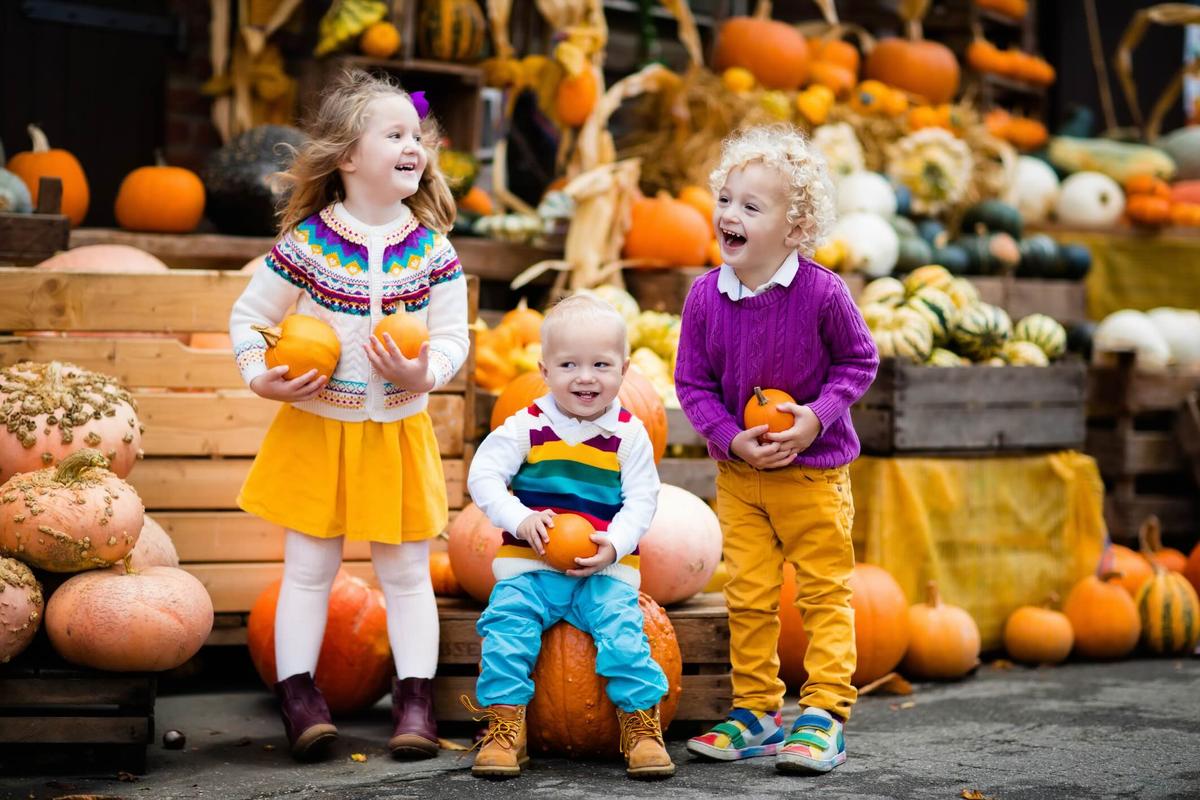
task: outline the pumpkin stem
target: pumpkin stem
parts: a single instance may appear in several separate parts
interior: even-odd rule
[[[1047,596],[1046,600],[1042,607],[1049,608],[1054,608],[1060,604],[1061,598],[1057,592],[1051,591]]]
[[[1124,574],[1122,571],[1116,570],[1109,570],[1099,574],[1099,579],[1102,583],[1106,583],[1111,580],[1123,578]]]
[[[839,25],[839,20],[834,2],[834,0],[814,0],[815,5],[817,5],[827,25],[832,27]]]
[[[91,469],[109,469],[109,461],[99,450],[88,448],[73,453],[63,460],[58,466],[54,476],[54,481],[59,484],[68,486],[79,482],[84,472]]]
[[[759,385],[754,388],[754,394],[760,407],[764,407],[768,405],[769,402]]]
[[[1153,555],[1162,549],[1161,536],[1161,524],[1159,518],[1152,513],[1142,523],[1139,529],[1139,548],[1142,554],[1153,562]]]
[[[47,136],[37,125],[29,124],[27,128],[32,144],[32,152],[37,153],[49,152],[50,148]]]
[[[940,598],[940,594],[937,587],[936,581],[931,580],[927,582],[926,593],[926,603],[929,607],[934,608],[938,607],[941,603]]]
[[[154,152],[155,160],[155,166],[162,167],[168,166],[165,156],[161,148],[156,148]]]
[[[129,575],[135,575],[140,574],[140,570],[135,570],[132,566],[132,551],[129,552],[122,559],[126,574]]]
[[[773,12],[773,4],[772,0],[758,0],[754,14],[754,19],[770,19]]]
[[[262,335],[268,347],[272,348],[276,347],[282,335],[282,331],[280,327],[276,326],[271,326],[253,325],[252,329]]]

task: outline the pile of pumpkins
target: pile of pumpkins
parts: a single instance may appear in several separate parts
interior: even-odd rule
[[[1136,355],[1136,369],[1144,371],[1160,371],[1172,368],[1191,370],[1200,369],[1200,310],[1160,307],[1144,312],[1132,309],[1123,309],[1112,313],[1096,325],[1091,337],[1092,358],[1095,363],[1108,365],[1113,363],[1113,354],[1123,351],[1133,351]]]
[[[161,671],[180,666],[197,652],[213,628],[213,606],[205,587],[181,568],[171,538],[147,514],[134,488],[124,481],[139,457],[142,429],[131,394],[112,378],[68,364],[23,362],[0,370],[0,411],[8,424],[0,436],[0,606],[0,664],[8,661],[27,649],[42,626],[54,650],[71,664],[111,671]]]
[[[967,279],[953,276],[941,265],[926,265],[915,270],[904,278],[882,277],[866,285],[856,300],[881,357],[892,357],[934,367],[956,367],[978,363],[990,366],[1045,366],[1064,355],[1067,348],[1067,332],[1060,323],[1043,314],[1032,314],[1013,324],[1006,311],[996,306],[982,302],[974,285]]]

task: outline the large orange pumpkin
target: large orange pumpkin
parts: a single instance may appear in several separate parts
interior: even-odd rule
[[[487,602],[495,583],[492,571],[492,563],[498,550],[502,543],[503,531],[492,524],[482,510],[472,503],[467,505],[450,524],[448,531],[448,551],[451,568],[465,592],[479,602]]]
[[[161,164],[137,168],[126,176],[119,187],[115,203],[115,216],[119,225],[127,230],[169,233],[189,233],[197,227],[203,215],[205,199],[204,185],[198,175],[188,169]]]
[[[74,155],[66,150],[50,147],[46,136],[36,125],[29,125],[27,129],[31,138],[32,150],[15,154],[8,162],[7,169],[21,178],[28,188],[35,208],[38,201],[40,178],[45,177],[58,177],[62,183],[61,213],[69,218],[72,226],[79,226],[86,216],[90,199],[88,182],[82,166]]]
[[[655,464],[660,461],[666,449],[667,421],[665,408],[653,385],[632,365],[627,371],[618,398],[622,407],[627,409],[642,421],[650,438],[654,451]],[[491,429],[494,430],[501,425],[513,414],[529,406],[550,391],[538,371],[521,374],[510,382],[496,400],[490,420]]]
[[[74,576],[53,592],[46,608],[46,629],[54,649],[69,662],[108,671],[160,671],[178,667],[196,654],[210,634],[213,622],[213,606],[207,591],[201,582],[184,570],[156,565],[139,572],[112,569],[94,570]]]
[[[596,650],[592,637],[561,621],[543,635],[542,647],[532,675],[536,692],[528,708],[528,734],[530,751],[543,754],[557,754],[573,758],[614,758],[619,756],[620,733],[615,708],[605,693],[606,681],[596,674]],[[681,691],[681,655],[673,627],[665,611],[645,594],[640,593],[639,603],[652,656],[666,675],[669,688],[660,703],[662,728],[666,728],[675,716]]]
[[[900,666],[904,674],[919,679],[956,679],[964,676],[978,665],[981,646],[981,639],[977,625],[968,612],[959,607],[942,603],[935,582],[929,581],[925,601],[911,606],[908,612],[910,635],[909,647]]]
[[[867,58],[864,70],[865,77],[877,80],[919,96],[927,103],[936,104],[946,103],[952,100],[959,87],[960,71],[957,59],[950,49],[939,43],[921,39],[909,40],[893,37],[879,40]]]
[[[773,20],[748,17],[734,17],[725,21],[720,27],[714,53],[714,70],[720,72],[731,67],[741,67],[749,70],[766,89],[796,89],[803,85],[808,76],[809,64],[809,49],[806,40],[793,26]]]
[[[1099,659],[1122,658],[1132,652],[1138,641],[1141,631],[1141,623],[1136,605],[1127,590],[1116,581],[1117,573],[1109,572],[1099,576],[1091,575],[1078,582],[1069,593],[1062,610],[1070,621],[1075,634],[1075,651],[1086,658]]]
[[[706,218],[693,206],[664,194],[658,197],[644,197],[635,199],[632,205],[631,222],[624,244],[623,253],[626,258],[659,260],[673,266],[698,266],[706,263],[708,245],[713,238],[712,221]]]
[[[315,368],[319,374],[330,378],[340,358],[340,342],[334,329],[327,323],[317,318],[301,314],[290,314],[276,327],[253,326],[263,337],[267,344],[266,363],[270,369],[285,363],[289,368],[285,376],[290,380],[301,376]]]
[[[722,535],[718,519],[706,502],[684,489],[662,483],[654,517],[647,532],[639,542],[641,590],[663,606],[685,601],[705,588],[721,561]]]
[[[854,616],[857,663],[851,682],[856,686],[862,686],[892,671],[901,661],[909,645],[908,602],[900,586],[885,569],[871,564],[860,563],[855,566],[850,579]],[[796,605],[795,567],[785,562],[780,603],[781,632],[778,647],[780,662],[780,675],[791,690],[798,691],[808,677],[803,661],[809,643]]]
[[[316,669],[315,680],[332,713],[349,713],[372,705],[387,692],[394,669],[387,632],[383,593],[360,579],[339,570],[330,593],[328,618]],[[275,654],[275,615],[281,581],[276,581],[261,593],[251,610],[247,624],[247,642],[252,660],[260,677],[269,688],[277,682]],[[295,624],[310,624],[310,621],[298,620]]]

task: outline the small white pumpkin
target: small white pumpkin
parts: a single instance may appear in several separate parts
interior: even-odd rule
[[[1060,189],[1060,182],[1053,168],[1043,160],[1029,156],[1022,155],[1017,159],[1016,175],[1011,194],[1010,202],[1017,207],[1026,223],[1033,224],[1046,222],[1057,205]]]
[[[899,257],[899,238],[890,224],[883,218],[875,214],[864,212],[854,212],[841,217],[830,236],[846,243],[847,249],[846,266],[849,270],[862,272],[873,279],[890,274]]]
[[[1122,189],[1114,180],[1098,172],[1085,171],[1073,174],[1062,182],[1056,206],[1057,221],[1069,226],[1088,228],[1104,228],[1114,225],[1120,218],[1125,206],[1125,198]]]
[[[1172,362],[1182,365],[1191,366],[1200,364],[1200,311],[1195,310],[1160,307],[1146,312],[1147,317],[1167,344]]]
[[[1138,310],[1124,309],[1107,316],[1097,327],[1093,336],[1093,361],[1099,364],[1111,364],[1114,360],[1111,354],[1115,352],[1131,350],[1136,352],[1136,367],[1141,370],[1161,370],[1166,367],[1170,357],[1170,348],[1148,316]]]
[[[840,216],[856,212],[870,212],[888,219],[896,214],[897,201],[895,190],[885,177],[877,173],[862,170],[843,177],[837,184],[837,209]]]

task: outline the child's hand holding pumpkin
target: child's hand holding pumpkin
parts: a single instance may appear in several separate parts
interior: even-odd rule
[[[429,368],[428,342],[423,344],[415,358],[406,358],[390,335],[385,333],[382,342],[378,337],[372,336],[365,346],[367,356],[374,370],[392,384],[408,391],[418,393],[430,391],[434,385],[434,378]]]
[[[730,453],[753,467],[760,470],[780,468],[789,465],[796,454],[787,455],[778,442],[763,442],[759,439],[770,430],[767,425],[763,424],[743,431],[735,436],[730,446]]]
[[[781,454],[785,454],[789,457],[789,461],[798,454],[808,449],[821,431],[821,422],[810,408],[792,403],[780,403],[777,408],[795,416],[795,421],[789,429],[776,433],[766,433],[765,440],[779,444]]]
[[[286,379],[288,365],[281,364],[254,378],[249,384],[252,391],[266,399],[292,403],[308,401],[314,399],[328,382],[328,378],[313,369],[294,379]]]
[[[549,541],[549,534],[548,529],[554,527],[553,518],[556,512],[549,510],[531,513],[518,525],[514,535],[530,544],[539,555],[543,555],[545,551],[545,543]]]
[[[587,577],[615,563],[617,554],[614,546],[608,538],[600,533],[595,533],[588,538],[597,545],[598,549],[596,555],[585,558],[577,558],[575,563],[580,564],[579,568],[566,571],[567,575],[575,577]]]

